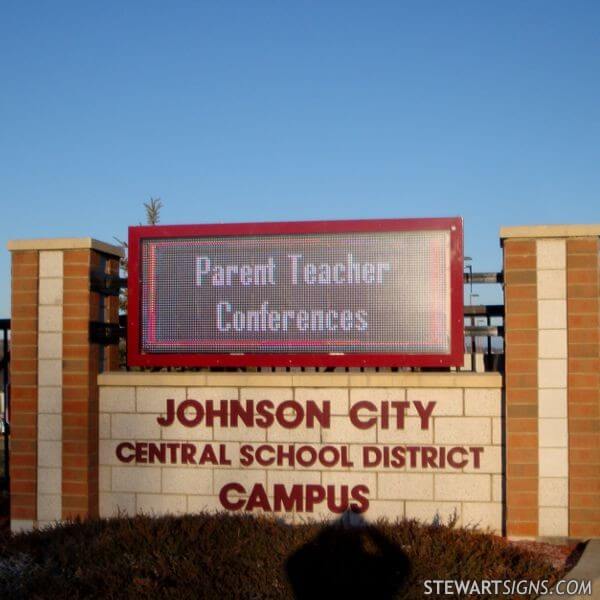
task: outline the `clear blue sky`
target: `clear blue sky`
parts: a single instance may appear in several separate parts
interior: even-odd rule
[[[164,199],[163,223],[430,216],[464,216],[466,253],[474,257],[475,270],[497,270],[500,266],[498,231],[501,225],[600,221],[600,3],[596,1],[461,2],[107,2],[15,2],[0,4],[0,317],[10,313],[8,239],[64,236],[125,237],[127,226],[143,219],[142,203],[155,195]],[[495,294],[482,289],[484,301]]]

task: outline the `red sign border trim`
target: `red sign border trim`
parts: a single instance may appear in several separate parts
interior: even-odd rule
[[[129,228],[127,361],[129,366],[154,367],[396,367],[439,367],[462,366],[464,357],[463,290],[463,223],[461,217],[445,218],[357,220],[182,225],[135,226]],[[445,230],[450,232],[450,311],[451,327],[450,354],[412,354],[348,353],[341,355],[325,353],[290,353],[286,352],[253,354],[150,353],[141,353],[141,299],[140,262],[141,240],[146,239],[178,238],[203,236],[210,237],[242,237],[260,235],[283,235],[401,231]]]

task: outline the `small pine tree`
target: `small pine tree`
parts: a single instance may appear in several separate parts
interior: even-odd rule
[[[146,225],[157,225],[160,220],[160,212],[163,207],[163,203],[160,197],[154,198],[151,197],[149,202],[143,203],[146,213]],[[115,239],[123,249],[124,255],[120,262],[120,269],[123,276],[127,276],[128,266],[128,243],[116,237],[113,238]],[[126,309],[126,303],[121,307]]]
[[[160,220],[160,212],[163,207],[162,201],[159,197],[153,198],[151,197],[149,201],[143,203],[146,213],[146,225],[157,225]],[[127,277],[128,271],[128,243],[115,237],[115,239],[124,250],[123,256],[120,260],[120,272],[122,277]],[[127,288],[121,290],[119,298],[119,314],[127,314]],[[119,345],[121,363],[125,363],[125,346],[122,339]]]
[[[157,225],[160,220],[160,211],[163,206],[161,199],[157,197],[158,198],[151,198],[149,202],[144,204],[146,212],[146,225]]]

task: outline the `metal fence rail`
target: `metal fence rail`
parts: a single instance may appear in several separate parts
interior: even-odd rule
[[[465,354],[471,354],[471,369],[475,370],[475,357],[479,355],[483,357],[483,368],[487,371],[503,371],[504,339],[504,305],[472,305],[464,307],[464,332]],[[123,314],[119,317],[118,331],[114,325],[109,333],[105,332],[104,340],[113,339],[118,336],[123,344],[126,344],[127,330],[127,315]],[[258,370],[265,371],[272,370],[269,368],[259,368]],[[275,369],[278,371],[290,369],[285,367]],[[212,370],[221,371],[226,368],[221,367]],[[309,370],[334,370],[329,368]],[[126,368],[123,355],[123,361],[122,368]],[[361,370],[373,370],[366,368],[361,368]],[[501,321],[498,324],[492,321]],[[240,370],[239,367],[232,370]]]
[[[504,366],[504,307],[501,303],[497,305],[464,305],[464,330],[465,354],[471,355],[471,370],[482,368],[487,371],[502,371]],[[91,334],[99,343],[116,343],[120,339],[122,348],[126,344],[127,328],[127,314],[122,314],[119,318],[119,325],[93,324]],[[463,278],[464,284],[470,287],[470,292],[471,299],[477,295],[473,293],[473,284],[502,284],[504,279],[502,272],[473,272],[469,264]],[[127,289],[127,278],[121,278],[111,277],[110,280],[95,281],[96,285],[110,290],[112,294],[117,293],[117,289]],[[214,370],[224,370],[223,366]],[[258,368],[264,371],[271,368]],[[123,361],[122,368],[127,368]],[[478,366],[478,359],[482,364]],[[124,351],[121,356],[124,360]],[[232,370],[241,370],[237,368]],[[329,368],[324,370],[333,370]]]
[[[4,491],[9,489],[9,415],[10,399],[9,395],[10,389],[10,372],[9,368],[10,356],[9,338],[10,324],[10,319],[0,319],[0,371],[1,377],[0,400],[0,432],[1,440],[0,451],[2,455],[0,463],[2,470],[0,478],[0,491]]]
[[[479,355],[483,363],[482,367],[486,371],[503,371],[504,365],[504,305],[476,305],[464,307],[465,328],[465,353],[470,354],[473,366]]]

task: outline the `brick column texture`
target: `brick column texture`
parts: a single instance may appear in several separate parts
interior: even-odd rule
[[[89,341],[89,321],[118,322],[118,297],[106,298],[90,290],[91,272],[96,270],[118,276],[118,248],[87,238],[80,239],[32,240],[9,242],[12,258],[11,410],[10,462],[11,492],[11,530],[18,531],[50,525],[63,519],[98,515],[98,390],[97,379],[99,372],[118,368],[118,347],[102,347]]]
[[[30,529],[37,517],[37,404],[38,326],[38,276],[39,260],[37,251],[18,251],[12,253],[12,291],[11,338],[11,425],[10,448],[11,512],[11,522],[14,531]]]
[[[506,532],[508,536],[521,537],[537,536],[538,532],[538,368],[537,262],[536,245],[535,240],[507,239],[504,243],[506,370],[505,379],[506,416]]]
[[[599,299],[599,258],[600,246],[598,237],[567,239],[567,305],[568,327],[568,417],[569,441],[569,534],[574,537],[600,537],[600,354],[599,323],[600,304]]]
[[[90,270],[100,267],[100,255],[89,248],[64,251],[64,278],[65,296],[63,318],[63,382],[62,518],[96,516],[98,511],[98,395],[96,382],[100,364],[99,348],[89,342],[88,328],[90,320],[100,320],[98,295],[89,291]]]

